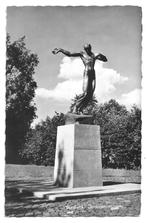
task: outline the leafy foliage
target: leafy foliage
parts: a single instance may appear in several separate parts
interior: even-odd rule
[[[12,163],[19,162],[18,151],[24,143],[26,135],[30,127],[31,122],[32,122],[36,115],[35,114],[36,109],[33,100],[35,94],[35,90],[37,86],[36,82],[34,80],[33,75],[35,72],[35,68],[39,62],[37,55],[32,53],[27,49],[24,41],[26,37],[23,37],[16,41],[12,42],[10,41],[10,37],[8,34],[6,43],[7,49],[6,72],[6,162]]]
[[[116,168],[135,169],[141,167],[141,113],[140,109],[134,106],[131,111],[127,111],[126,107],[121,105],[113,99],[106,103],[100,104],[91,102],[88,107],[86,112],[93,115],[93,124],[100,125],[101,133],[102,159],[102,163],[104,168]],[[53,165],[55,156],[56,138],[57,126],[64,124],[64,113],[55,113],[54,117],[51,120],[48,116],[45,121],[43,121],[39,124],[31,131],[26,143],[25,148],[22,155],[25,161],[32,163],[46,165]],[[75,98],[73,101],[77,99]]]
[[[23,151],[21,151],[21,156],[24,162],[27,163],[33,163],[39,165],[54,165],[55,154],[56,140],[57,130],[57,126],[62,125],[64,125],[65,122],[63,113],[60,113],[60,114],[56,112],[52,119],[48,117],[47,116],[46,120],[41,122],[35,126],[35,129],[33,129],[29,132]]]
[[[102,155],[102,159],[103,167],[108,168],[120,168],[133,169],[141,167],[141,112],[139,108],[135,107],[134,106],[130,112],[124,106],[120,105],[114,100],[111,100],[103,105],[99,106],[96,116],[95,120],[95,124],[100,125],[101,129],[101,135]]]

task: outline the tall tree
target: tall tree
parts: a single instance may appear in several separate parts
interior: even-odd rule
[[[141,110],[137,107],[134,105],[131,110],[130,113],[128,120],[127,127],[127,134],[126,139],[128,143],[128,150],[127,159],[132,161],[130,163],[130,168],[136,168],[141,167],[141,124],[142,126],[141,117]]]
[[[35,90],[37,86],[33,76],[35,72],[35,68],[39,62],[38,58],[36,54],[30,52],[26,47],[25,40],[25,36],[17,40],[18,41],[11,42],[9,34],[7,37],[6,45],[7,47],[6,57],[7,55],[6,62],[6,162],[11,163],[18,162],[19,160],[18,154],[18,150],[21,149],[24,143],[26,135],[30,127],[30,125],[35,116],[35,112],[36,108],[33,99],[35,94]]]
[[[95,124],[100,125],[101,133],[101,140],[103,160],[103,167],[122,168],[131,169],[140,168],[141,164],[141,111],[138,107],[133,107],[131,111],[127,111],[126,107],[119,104],[112,98],[110,101],[99,106],[95,118]]]

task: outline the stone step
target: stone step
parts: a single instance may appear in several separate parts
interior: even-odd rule
[[[121,184],[109,186],[92,187],[80,188],[74,188],[68,189],[70,188],[65,188],[57,190],[49,191],[34,191],[33,194],[36,197],[41,198],[45,198],[51,201],[54,201],[58,199],[75,198],[91,196],[103,196],[120,194],[124,193],[128,193],[141,192],[140,184],[133,184],[129,183],[131,184]]]

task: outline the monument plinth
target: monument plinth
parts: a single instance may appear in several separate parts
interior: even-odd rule
[[[55,160],[54,177],[55,183],[59,186],[74,188],[75,187],[101,186],[102,186],[102,170],[101,155],[100,134],[100,130],[99,126],[94,125],[80,124],[69,124],[67,125],[58,127],[57,134],[56,153]]]

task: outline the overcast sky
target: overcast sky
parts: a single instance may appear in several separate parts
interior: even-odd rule
[[[36,91],[36,96],[35,100],[37,105],[37,112],[38,118],[36,122],[42,119],[45,119],[47,115],[52,116],[54,111],[61,112],[67,112],[69,109],[70,102],[74,95],[82,92],[82,87],[83,65],[80,59],[76,58],[68,58],[61,54],[54,55],[50,52],[56,47],[60,47],[73,52],[77,52],[81,51],[85,43],[91,43],[93,52],[96,53],[103,53],[108,59],[108,63],[103,63],[97,62],[95,66],[97,83],[95,93],[99,102],[105,102],[114,97],[119,102],[126,105],[128,108],[135,103],[139,106],[140,102],[141,74],[141,10],[139,7],[129,6],[113,7],[115,6],[103,7],[49,7],[8,7],[7,12],[7,29],[13,41],[25,35],[27,48],[29,48],[33,53],[37,53],[40,61],[34,77],[37,82],[38,87]]]

